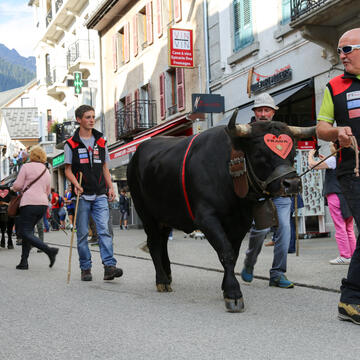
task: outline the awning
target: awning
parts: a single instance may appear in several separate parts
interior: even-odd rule
[[[288,98],[290,97],[311,83],[309,80],[305,82],[301,83],[286,89],[275,94],[271,94],[274,100],[276,105],[278,105]],[[246,104],[240,107],[239,108],[236,120],[236,123],[240,124],[244,124],[249,123],[252,116],[254,116],[252,109],[254,101]],[[226,125],[229,121],[231,114],[220,121],[214,125],[216,126],[221,125]]]
[[[184,117],[179,118],[162,123],[148,130],[142,132],[135,136],[133,141],[118,146],[113,149],[109,150],[110,161],[109,166],[110,169],[125,165],[130,161],[131,154],[135,152],[138,146],[143,142],[150,139],[155,136],[160,135],[171,135],[187,129],[192,126],[192,121]]]

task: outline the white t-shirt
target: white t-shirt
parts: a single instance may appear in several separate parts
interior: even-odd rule
[[[325,161],[325,162],[330,169],[336,169],[336,157],[334,156],[332,156],[326,160]]]

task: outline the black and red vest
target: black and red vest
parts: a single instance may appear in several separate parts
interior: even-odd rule
[[[356,76],[345,72],[344,75],[340,75],[332,79],[327,85],[331,94],[334,107],[334,117],[338,126],[347,126],[351,127],[353,133],[359,145],[360,143],[360,80],[356,78]],[[337,177],[346,174],[353,174],[355,166],[355,152],[350,148],[345,148],[340,150],[337,156]]]
[[[102,137],[102,133],[93,129],[92,133],[95,138],[94,149],[92,149],[92,158],[90,155],[89,150],[82,142],[79,136],[79,127],[75,132],[73,136],[66,141],[72,151],[72,171],[78,181],[80,176],[79,172],[83,172],[82,182],[81,186],[82,186],[86,195],[97,195],[106,194],[107,190],[103,172],[103,166],[105,162],[105,150],[106,140]]]

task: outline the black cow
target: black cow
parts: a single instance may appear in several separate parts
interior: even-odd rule
[[[236,111],[229,121],[228,126],[218,126],[191,137],[156,137],[141,144],[130,161],[127,172],[128,182],[136,210],[142,220],[150,253],[156,270],[156,285],[159,292],[171,291],[171,271],[167,248],[167,240],[171,227],[189,233],[196,229],[201,230],[217,253],[224,270],[222,288],[227,310],[231,312],[243,311],[244,305],[239,283],[235,277],[234,270],[242,240],[250,228],[254,217],[252,208],[260,204],[263,198],[297,193],[302,184],[293,167],[295,152],[294,137],[303,138],[315,135],[315,127],[307,128],[288,127],[285,123],[264,121],[256,122],[250,125],[235,125]],[[240,191],[235,192],[236,183],[239,179],[241,186]],[[235,165],[232,178],[229,167]],[[236,154],[236,158],[231,157],[232,152]]]

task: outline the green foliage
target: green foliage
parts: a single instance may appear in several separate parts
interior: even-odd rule
[[[34,79],[36,74],[23,67],[19,65],[13,64],[1,58],[0,59],[0,91],[4,91],[12,89],[23,86],[29,82]]]

